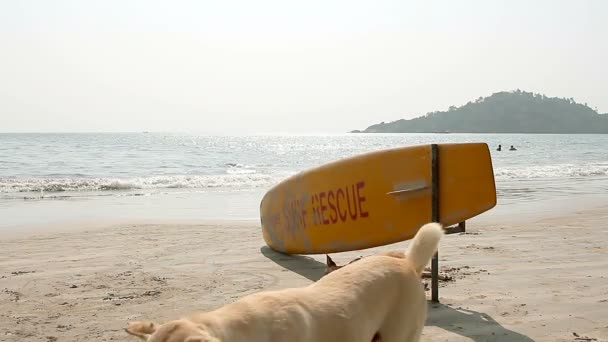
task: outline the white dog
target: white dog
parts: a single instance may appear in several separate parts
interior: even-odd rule
[[[213,311],[193,315],[187,318],[170,321],[161,325],[150,322],[130,322],[126,330],[130,334],[137,336],[148,342],[232,342],[242,341],[255,342],[335,342],[339,341],[362,342],[378,341],[391,342],[418,341],[425,323],[427,311],[426,297],[421,281],[421,273],[436,251],[444,230],[438,223],[429,223],[420,228],[403,258],[380,255],[369,256],[327,275],[318,281],[306,287],[260,292],[247,296]]]

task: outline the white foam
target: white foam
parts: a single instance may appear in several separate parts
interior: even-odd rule
[[[124,179],[108,178],[0,178],[0,193],[35,192],[42,190],[46,192],[79,191],[113,191],[137,189],[174,189],[178,188],[191,189],[220,188],[241,189],[268,186],[279,181],[291,173],[277,172],[266,174],[254,172],[248,172],[213,175],[193,175],[159,176],[128,178]]]

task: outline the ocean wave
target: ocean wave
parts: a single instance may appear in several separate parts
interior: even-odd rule
[[[41,177],[0,177],[0,193],[50,192],[54,193],[86,191],[116,191],[162,189],[197,189],[222,188],[237,190],[272,186],[282,180],[296,172],[288,171],[260,171],[248,165],[228,165],[223,174],[207,175],[161,175],[157,176],[116,178],[105,177],[95,178],[83,176],[63,177],[59,176]],[[608,163],[597,163],[593,164],[567,164],[551,165],[496,167],[494,173],[496,180],[500,181],[534,179],[555,179],[597,177],[608,176]]]
[[[235,175],[236,174],[252,174],[257,173],[257,170],[255,170],[254,166],[235,163],[227,163],[228,169],[225,171],[229,174]]]
[[[285,173],[278,173],[264,174],[255,172],[251,173],[221,174],[217,175],[194,175],[160,176],[142,177],[122,179],[110,178],[16,178],[0,178],[0,193],[39,192],[90,191],[117,191],[147,189],[191,189],[222,188],[241,189],[268,186],[289,175]]]
[[[556,165],[516,167],[505,167],[497,168],[494,172],[496,179],[549,179],[564,178],[583,177],[604,176],[608,176],[608,164],[581,164],[577,165],[573,164],[559,164],[561,165]]]

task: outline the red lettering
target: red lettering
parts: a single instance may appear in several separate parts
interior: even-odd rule
[[[343,215],[342,212],[340,209],[340,197],[341,195],[343,199],[344,197],[345,199],[344,192],[340,187],[337,191],[336,196],[336,203],[337,211],[341,221],[344,222],[346,219],[347,215],[347,211],[345,209]]]
[[[306,224],[305,219],[305,214],[306,212],[302,207],[300,199],[295,200],[294,215],[298,219],[299,219],[300,228],[304,229]]]
[[[328,203],[330,210],[331,208],[330,215],[330,219],[332,223],[336,223],[338,219],[336,208],[333,202],[333,201],[335,198],[335,196],[333,190],[330,190],[328,193]]]
[[[349,194],[349,189],[350,188],[346,187],[346,194],[347,202],[348,212],[352,220],[356,220],[357,218],[357,207],[356,198],[355,187],[356,186],[352,185],[352,202],[355,208],[351,208],[351,197]]]
[[[366,199],[365,197],[361,196],[361,190],[365,185],[365,181],[361,181],[357,183],[357,190],[358,206],[360,217],[364,218],[369,216],[368,212],[363,211],[362,204]]]
[[[296,229],[300,228],[300,224],[297,209],[297,203],[295,200],[290,202],[285,211],[285,216],[291,229]]]
[[[288,203],[287,205],[283,207],[283,216],[284,216],[286,220],[288,225],[290,224],[290,206]]]
[[[349,218],[354,221],[360,218],[364,218],[369,217],[369,212],[364,210],[364,204],[367,200],[363,193],[365,186],[365,181],[359,181],[359,182],[332,190],[320,192],[311,196],[312,214],[313,225],[325,225],[334,224],[340,222],[346,222]],[[301,211],[300,221],[301,227],[306,227],[306,216],[308,212],[298,202],[294,203],[293,215],[297,216],[298,210]],[[345,204],[348,208],[343,208]]]
[[[306,228],[306,224],[307,210],[303,208],[301,210],[301,220],[303,228]]]
[[[315,225],[320,224],[321,220],[320,219],[319,207],[315,204],[320,201],[319,200],[318,197],[315,193],[312,198],[313,214],[313,222]]]
[[[324,204],[324,200],[326,196],[326,194],[325,192],[321,192],[319,195],[320,211],[320,217],[323,224],[325,225],[329,224],[329,220],[325,218],[325,211],[327,210],[327,206],[325,205]]]

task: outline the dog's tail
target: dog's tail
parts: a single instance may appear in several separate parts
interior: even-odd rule
[[[428,223],[421,227],[409,245],[407,252],[407,257],[414,266],[417,273],[420,275],[424,268],[430,261],[437,250],[440,240],[444,234],[441,224],[437,223]]]

